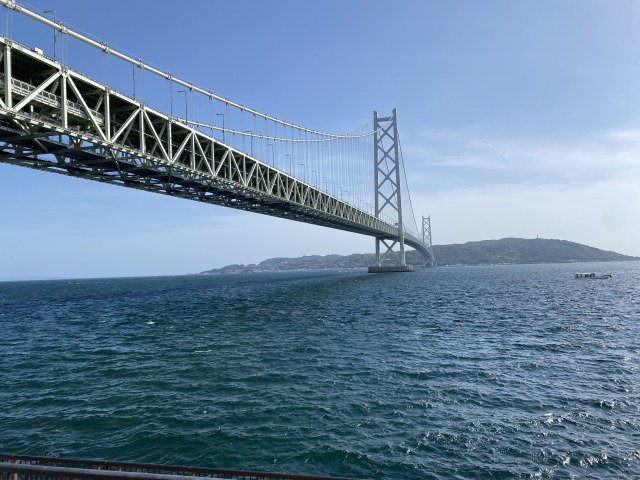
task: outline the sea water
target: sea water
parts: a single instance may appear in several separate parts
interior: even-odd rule
[[[193,276],[0,283],[0,451],[6,453],[71,457],[382,479],[537,478],[638,478],[640,474],[640,263],[464,267],[424,269],[411,273],[369,275],[361,271],[277,273],[216,276]],[[610,280],[575,280],[574,271],[593,271],[614,274]]]

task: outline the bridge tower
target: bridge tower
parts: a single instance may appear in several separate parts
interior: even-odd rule
[[[436,263],[435,258],[433,252],[431,229],[430,216],[424,217],[423,215],[422,220],[422,239],[423,243],[427,246],[429,252],[430,262],[430,267],[435,267]]]
[[[386,216],[391,215],[393,221],[397,218],[397,238],[376,237],[376,266],[368,268],[370,273],[375,273],[396,271],[413,271],[413,266],[406,266],[405,251],[405,238],[402,213],[400,160],[396,109],[394,109],[391,117],[379,117],[374,110],[374,167],[375,189],[375,216],[379,219],[384,210]],[[399,265],[388,265],[393,261],[389,258],[394,258]],[[399,244],[399,253],[393,250]],[[383,262],[388,264],[383,266]]]

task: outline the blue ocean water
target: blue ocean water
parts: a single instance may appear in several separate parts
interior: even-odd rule
[[[0,450],[6,453],[59,456],[382,479],[640,478],[640,263],[596,264],[500,266],[425,269],[410,274],[368,274],[361,272],[312,272],[214,276],[197,276],[0,283]],[[574,280],[574,271],[613,273],[611,280]]]

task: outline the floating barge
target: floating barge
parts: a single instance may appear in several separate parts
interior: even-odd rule
[[[612,278],[612,274],[597,274],[593,272],[589,272],[587,273],[576,273],[575,276],[576,279],[608,279]]]

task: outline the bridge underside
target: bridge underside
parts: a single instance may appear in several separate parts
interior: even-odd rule
[[[275,196],[262,194],[249,188],[243,188],[235,183],[203,176],[176,166],[168,165],[152,159],[123,155],[111,148],[98,145],[89,146],[83,141],[81,147],[75,142],[80,139],[41,125],[34,126],[6,116],[0,110],[0,162],[118,185],[248,211],[365,234],[366,227],[325,212],[320,212],[311,207],[284,200]],[[369,235],[380,234],[375,229],[371,229]]]
[[[397,227],[241,152],[178,120],[155,110],[6,39],[0,39],[0,161],[6,163],[83,178],[254,212],[391,240],[399,238]],[[405,242],[426,255],[426,248],[419,239],[405,234]]]

